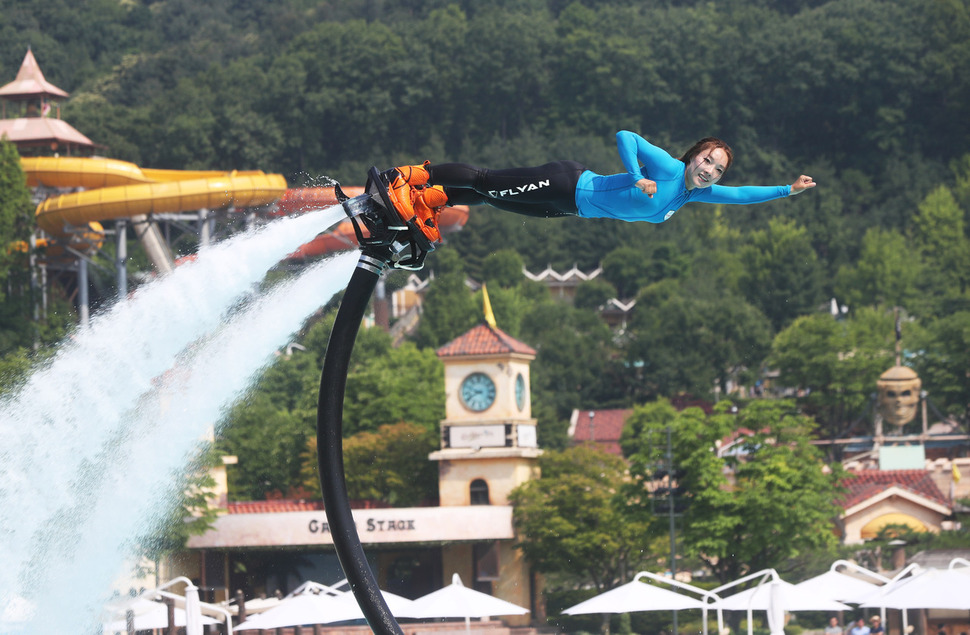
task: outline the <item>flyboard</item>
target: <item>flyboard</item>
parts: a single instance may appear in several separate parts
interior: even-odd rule
[[[436,221],[437,211],[425,208],[416,212],[414,201],[420,190],[411,187],[396,169],[380,172],[373,166],[369,171],[364,193],[350,199],[336,185],[335,192],[346,214],[351,219],[362,254],[345,292],[332,329],[321,375],[318,403],[317,422],[318,465],[325,509],[338,558],[357,601],[374,635],[403,635],[403,631],[386,604],[365,556],[351,511],[346,487],[342,447],[342,409],[349,362],[356,336],[370,298],[383,271],[387,268],[414,270],[422,268],[426,258],[440,239]]]
[[[353,223],[355,234],[362,251],[389,252],[386,265],[393,268],[415,270],[422,268],[427,254],[434,250],[436,242],[441,241],[435,217],[416,213],[412,201],[416,190],[405,181],[396,169],[379,172],[376,167],[371,167],[368,172],[364,194],[351,198],[345,195],[339,185],[335,185],[335,193],[345,212]]]

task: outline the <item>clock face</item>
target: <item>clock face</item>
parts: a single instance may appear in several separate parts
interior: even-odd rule
[[[472,374],[465,378],[460,387],[460,397],[465,406],[471,410],[476,412],[480,412],[489,408],[495,400],[496,392],[495,384],[486,374],[477,372]]]
[[[520,372],[516,377],[515,386],[515,397],[517,406],[520,411],[524,409],[526,396],[526,390],[525,381],[523,376]]]

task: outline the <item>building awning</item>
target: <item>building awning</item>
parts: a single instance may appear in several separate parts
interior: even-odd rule
[[[511,506],[463,506],[459,507],[433,507],[354,510],[353,515],[362,544],[394,544],[460,542],[510,539],[514,537]],[[207,533],[189,538],[188,548],[195,549],[332,545],[333,541],[325,511],[311,511],[224,515],[218,518]]]

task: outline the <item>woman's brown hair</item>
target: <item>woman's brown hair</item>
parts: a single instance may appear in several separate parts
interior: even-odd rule
[[[697,155],[706,150],[711,151],[718,148],[723,149],[727,156],[727,163],[725,166],[725,171],[733,162],[733,152],[726,142],[716,137],[705,137],[697,142],[690,148],[685,153],[680,160],[688,165]]]

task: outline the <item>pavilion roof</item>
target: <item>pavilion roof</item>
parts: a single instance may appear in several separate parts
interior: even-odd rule
[[[95,147],[94,143],[68,123],[60,119],[43,117],[29,117],[31,118],[0,119],[0,137],[6,135],[11,142],[18,146],[34,144],[38,145],[54,143],[87,147]]]
[[[48,82],[45,78],[31,50],[28,49],[15,80],[5,85],[0,88],[0,98],[13,99],[21,99],[46,96],[67,97],[68,93]]]

